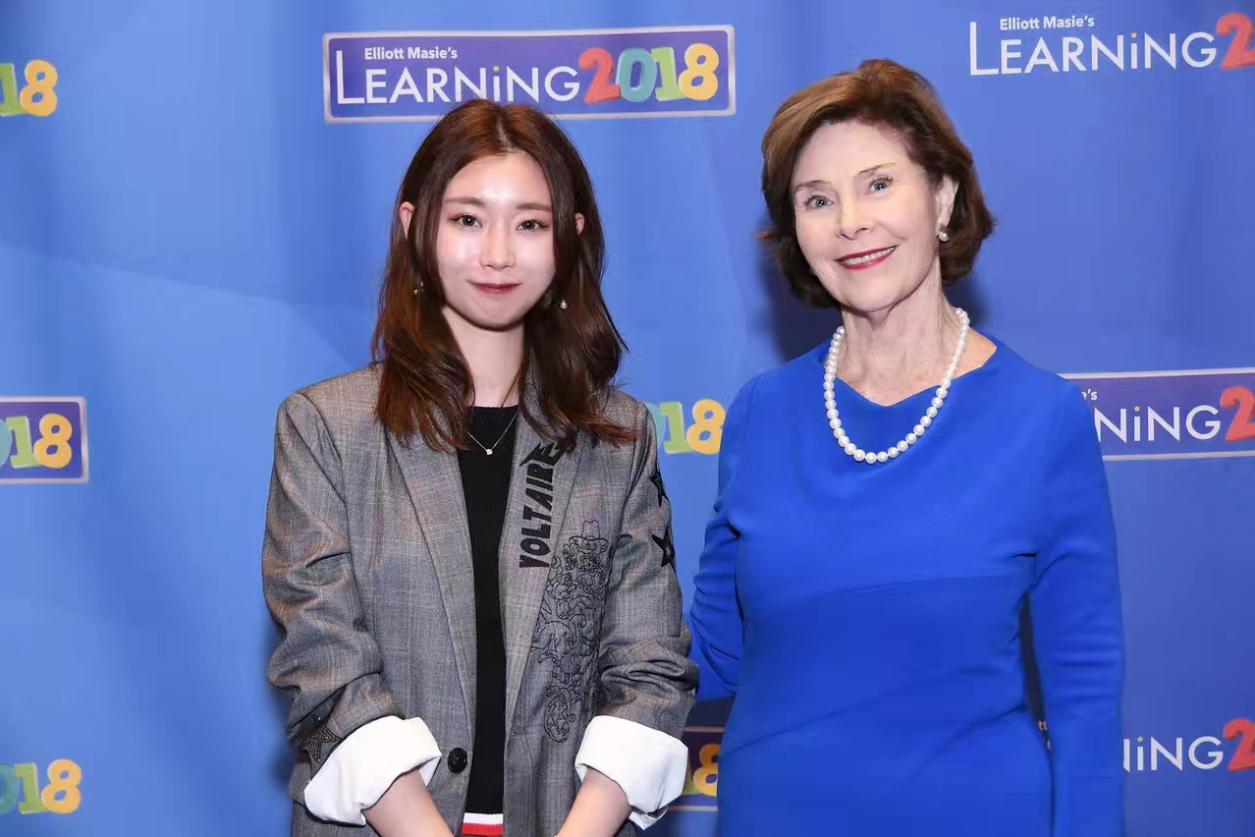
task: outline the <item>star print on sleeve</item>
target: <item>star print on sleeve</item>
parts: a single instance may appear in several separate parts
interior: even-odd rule
[[[657,490],[658,494],[658,504],[660,508],[664,500],[668,498],[658,465],[655,462],[655,467],[653,473],[650,478]]]
[[[329,755],[331,750],[341,739],[337,736],[324,724],[315,729],[305,740],[302,745],[309,755],[311,763],[317,767],[321,765]],[[326,747],[328,752],[323,752]],[[326,745],[332,745],[329,749]]]
[[[661,537],[655,535],[650,537],[656,543],[662,552],[662,557],[661,566],[664,567],[674,564],[676,553],[673,542],[671,527],[668,525],[664,531],[664,535]]]

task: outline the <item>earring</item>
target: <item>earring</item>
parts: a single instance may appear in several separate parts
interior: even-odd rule
[[[561,310],[565,310],[569,307],[564,297],[560,301],[559,306]]]
[[[943,229],[938,231],[937,235],[938,239],[942,242],[948,242],[950,235]]]

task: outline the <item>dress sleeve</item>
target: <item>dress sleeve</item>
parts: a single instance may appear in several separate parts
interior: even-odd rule
[[[752,380],[737,396],[730,407],[725,423],[718,468],[718,485],[713,515],[706,528],[704,546],[695,580],[695,593],[688,620],[693,634],[692,655],[700,670],[698,700],[715,700],[733,696],[737,689],[742,643],[742,622],[736,586],[736,559],[740,536],[728,518],[727,496],[738,467],[745,424],[754,387]]]
[[[1034,642],[1050,736],[1053,783],[1053,837],[1116,836],[1123,834],[1123,789],[1121,707],[1123,672],[1123,644],[1114,529],[1105,473],[1089,407],[1070,385],[1057,402],[1052,430],[1048,438],[1043,479],[1045,510],[1035,579],[1030,594]]]

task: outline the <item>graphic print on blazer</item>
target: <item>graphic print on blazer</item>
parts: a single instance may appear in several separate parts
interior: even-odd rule
[[[597,684],[587,673],[597,654],[603,606],[608,576],[608,540],[600,536],[600,527],[597,521],[585,521],[582,535],[571,536],[551,566],[536,626],[531,654],[532,664],[543,670],[548,669],[550,681],[545,698],[544,730],[552,741],[565,741],[580,718],[580,706],[592,707]]]
[[[674,546],[671,526],[669,521],[662,536],[651,535],[651,538],[661,551],[661,566],[665,567],[674,564],[676,553]],[[650,479],[657,492],[659,509],[663,507],[664,501],[669,501],[662,478],[659,466],[656,461]]]
[[[549,566],[548,558],[553,531],[554,511],[554,470],[566,452],[551,443],[537,445],[522,461],[518,467],[526,469],[525,501],[523,507],[524,526],[521,531],[518,562],[520,568]]]

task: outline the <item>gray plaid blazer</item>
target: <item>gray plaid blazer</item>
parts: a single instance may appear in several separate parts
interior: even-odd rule
[[[306,784],[340,741],[367,722],[389,715],[423,718],[444,753],[428,788],[454,834],[460,831],[470,770],[451,771],[447,755],[456,747],[473,754],[476,660],[473,572],[463,492],[455,454],[434,452],[418,440],[404,446],[377,422],[378,368],[369,367],[298,391],[280,407],[263,553],[264,593],[283,636],[268,665],[268,680],[292,700],[286,731],[297,752],[288,792],[300,804]],[[573,764],[586,724],[597,714],[617,716],[679,737],[697,684],[674,564],[669,504],[658,469],[656,434],[650,414],[640,403],[616,390],[608,401],[608,417],[639,432],[636,443],[618,447],[585,439],[564,453],[520,420],[499,561],[506,662],[505,824],[511,837],[557,833],[578,788]],[[293,835],[363,835],[374,830],[319,821],[298,804],[293,807]]]

